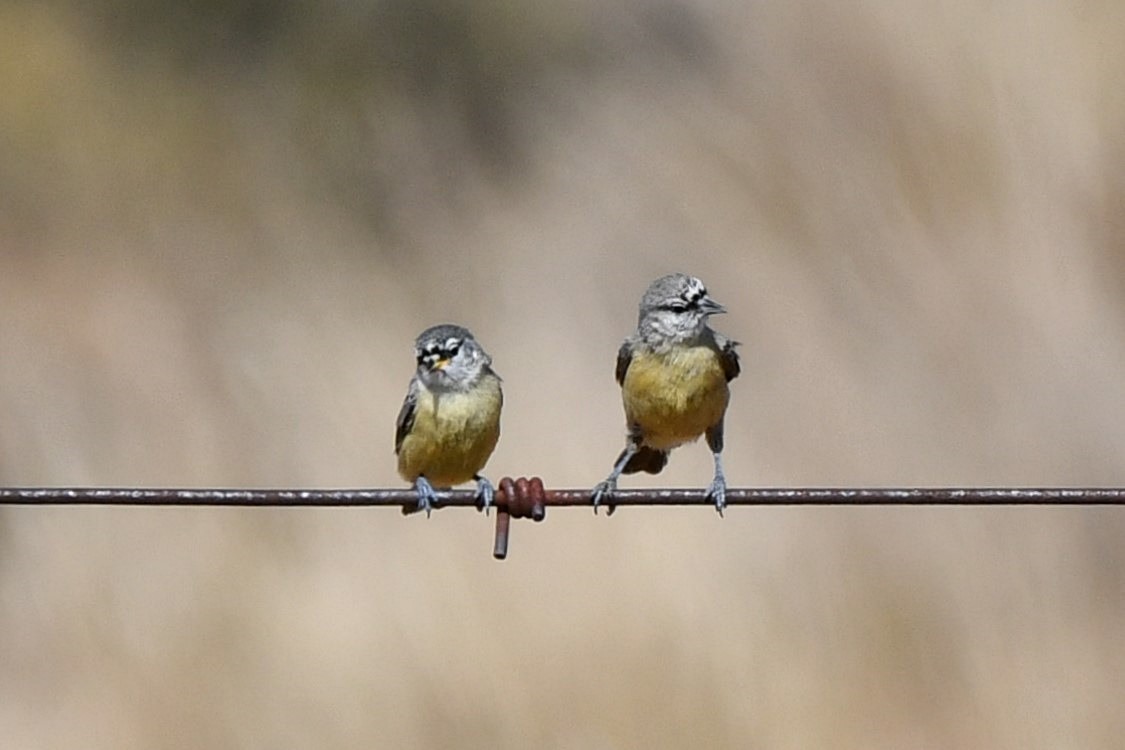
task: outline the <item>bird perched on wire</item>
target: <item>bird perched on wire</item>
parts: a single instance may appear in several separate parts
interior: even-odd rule
[[[613,511],[612,497],[620,475],[642,471],[657,475],[667,463],[670,450],[705,435],[714,458],[714,478],[707,492],[721,516],[726,505],[726,483],[721,458],[723,446],[724,417],[729,401],[728,383],[741,372],[736,343],[708,327],[709,317],[727,311],[709,295],[702,281],[686,274],[671,274],[653,281],[640,301],[638,329],[624,341],[617,355],[616,378],[621,387],[627,426],[626,446],[606,480],[595,486],[592,499],[595,510],[603,502]]]
[[[486,510],[493,502],[493,485],[479,473],[490,457],[499,439],[502,401],[501,380],[491,367],[491,358],[466,328],[444,323],[421,332],[415,343],[416,369],[397,420],[395,443],[399,474],[414,485],[417,496],[417,510],[425,510],[428,516],[437,503],[435,487],[444,489],[472,480],[476,480],[478,504]]]

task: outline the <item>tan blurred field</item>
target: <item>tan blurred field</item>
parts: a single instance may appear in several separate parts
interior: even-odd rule
[[[624,426],[612,365],[645,284],[663,272],[695,272],[732,312],[715,323],[744,346],[728,421],[726,462],[732,486],[1125,485],[1125,7],[1117,2],[728,2],[412,3],[109,0],[0,3],[0,485],[397,487],[391,440],[418,330],[447,319],[473,328],[506,381],[503,436],[488,475],[542,475],[551,487],[592,487],[620,450]],[[491,560],[491,520],[460,510],[406,518],[389,509],[262,509],[0,508],[0,745],[9,750],[129,748],[1122,748],[1125,729],[1125,512],[1113,509],[735,508],[722,520],[702,509],[623,509],[611,519],[560,508],[541,525],[516,523],[508,561]],[[699,444],[675,452],[661,485],[704,486],[711,458]]]

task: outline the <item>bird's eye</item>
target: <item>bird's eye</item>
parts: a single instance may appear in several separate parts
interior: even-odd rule
[[[458,339],[450,339],[445,342],[445,352],[451,357],[455,356],[459,352],[462,342]]]

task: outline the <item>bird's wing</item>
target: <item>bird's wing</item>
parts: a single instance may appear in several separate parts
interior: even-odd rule
[[[722,367],[727,381],[731,381],[739,375],[741,371],[740,360],[736,348],[740,343],[729,339],[720,334],[716,334],[716,343],[718,347]]]
[[[632,359],[632,348],[629,341],[623,343],[618,352],[616,363],[615,377],[619,385],[623,385],[624,380]]]
[[[396,420],[395,453],[398,454],[404,439],[410,432],[413,427],[418,399],[418,386],[416,380],[412,378],[408,391]]]

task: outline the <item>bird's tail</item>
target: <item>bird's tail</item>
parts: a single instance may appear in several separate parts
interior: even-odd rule
[[[631,474],[643,471],[650,474],[658,474],[666,465],[668,458],[668,452],[647,447],[642,445],[637,452],[633,455],[622,470],[622,474]]]

